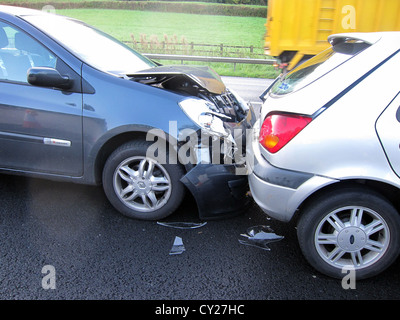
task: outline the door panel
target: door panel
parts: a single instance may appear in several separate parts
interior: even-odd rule
[[[52,88],[46,88],[33,86],[27,83],[27,72],[30,67],[48,67],[55,68],[64,74],[68,68],[60,59],[34,39],[20,30],[1,21],[0,24],[0,168],[75,176],[83,175],[82,126],[82,94],[78,92],[70,92]],[[77,74],[74,81],[81,83]]]
[[[58,90],[13,84],[0,82],[0,167],[7,168],[78,176],[82,175],[82,146],[81,93],[66,94]]]

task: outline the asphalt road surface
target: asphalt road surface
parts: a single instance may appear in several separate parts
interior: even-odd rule
[[[0,211],[0,300],[7,300],[168,300],[229,300],[233,301],[264,300],[361,300],[366,299],[387,300],[400,298],[400,259],[384,273],[372,279],[356,282],[356,289],[344,289],[340,280],[329,278],[313,270],[304,260],[297,243],[295,225],[270,220],[252,203],[244,214],[228,219],[207,222],[204,226],[194,229],[179,229],[163,226],[155,222],[146,222],[129,219],[116,212],[108,202],[101,188],[2,175],[0,179],[1,202]],[[269,250],[243,245],[239,240],[249,227],[266,225],[284,239],[268,244]],[[189,194],[179,210],[163,222],[199,222],[196,205]],[[247,93],[256,86],[253,81],[261,83],[256,91],[265,89],[264,81],[248,79],[224,78],[226,82]],[[185,252],[175,255],[169,254],[176,237],[182,238]],[[257,102],[257,94],[248,98]]]

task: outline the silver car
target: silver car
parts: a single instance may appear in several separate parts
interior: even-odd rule
[[[400,248],[400,144],[400,85],[397,79],[400,72],[400,32],[384,32],[380,33],[354,33],[333,35],[328,38],[331,47],[285,75],[281,75],[262,95],[264,101],[260,117],[253,128],[253,142],[247,147],[250,167],[249,183],[254,200],[270,217],[286,222],[296,219],[299,244],[306,259],[317,270],[332,277],[343,278],[347,269],[352,269],[358,280],[376,275],[391,265],[398,256]]]

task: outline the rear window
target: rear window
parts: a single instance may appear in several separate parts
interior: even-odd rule
[[[299,66],[287,74],[280,77],[271,88],[271,94],[281,96],[279,95],[284,95],[300,89],[306,86],[326,74],[371,45],[364,42],[352,40],[343,40],[322,52]]]

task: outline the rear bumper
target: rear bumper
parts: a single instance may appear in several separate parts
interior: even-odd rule
[[[250,165],[249,186],[254,200],[267,215],[278,220],[287,222],[291,220],[296,211],[303,202],[307,198],[316,191],[327,185],[337,182],[337,180],[312,174],[279,168],[272,165],[261,155],[258,144],[257,138],[248,146],[247,151],[248,156],[253,160],[247,163]]]

